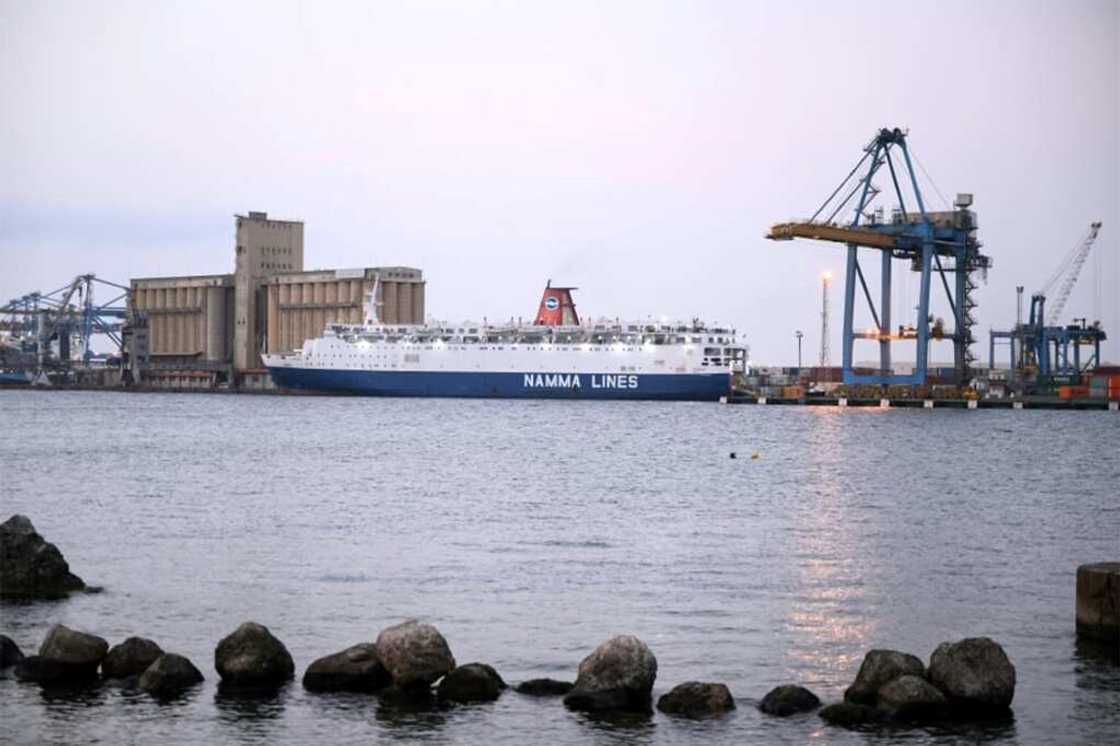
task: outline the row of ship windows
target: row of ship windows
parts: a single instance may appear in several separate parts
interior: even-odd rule
[[[589,349],[579,347],[553,346],[548,347],[542,346],[525,346],[509,345],[509,351],[530,351],[579,352],[583,351],[606,352],[638,352],[644,348],[638,347],[622,347],[614,348],[597,346]],[[506,346],[494,346],[490,347],[483,345],[479,346],[473,345],[468,346],[452,345],[444,345],[438,349],[445,350],[454,350],[465,351],[472,350],[495,351],[506,351]],[[418,345],[394,345],[394,348],[431,351],[437,348],[432,345],[422,346]],[[691,350],[685,350],[686,354],[692,354]]]
[[[373,362],[357,367],[374,368],[386,367],[395,368],[399,367],[396,362],[386,362],[386,357],[377,358],[377,362]],[[310,362],[321,364],[329,362],[336,362],[339,357],[352,358],[355,356],[341,356],[324,355],[320,356],[313,356]],[[623,373],[639,371],[639,366],[632,366],[619,366],[618,370]],[[404,363],[419,363],[418,356],[406,356]],[[665,360],[654,360],[653,365],[657,367],[663,367],[667,364]],[[369,360],[368,356],[360,356],[359,359]],[[516,366],[510,366],[514,370],[521,370]],[[481,368],[481,364],[476,364],[476,368]],[[440,365],[441,370],[445,368],[445,365]],[[408,359],[414,357],[418,359]],[[572,370],[576,370],[575,365]],[[705,361],[704,365],[708,365]]]

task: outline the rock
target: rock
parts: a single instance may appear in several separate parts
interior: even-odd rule
[[[114,679],[140,675],[164,653],[159,645],[149,639],[137,637],[129,637],[123,642],[110,648],[101,665],[102,677]]]
[[[455,668],[455,660],[445,639],[433,625],[411,620],[382,630],[377,639],[376,648],[378,656],[398,687],[429,686]]]
[[[1079,634],[1101,640],[1114,646],[1120,646],[1120,562],[1103,562],[1078,566],[1076,578],[1076,604],[1075,608],[1076,628]]]
[[[810,711],[820,706],[820,701],[818,697],[806,688],[794,685],[785,685],[774,688],[760,701],[758,708],[764,713],[780,717],[784,717],[798,713]]]
[[[562,699],[565,706],[573,710],[587,712],[615,712],[619,711],[647,713],[651,711],[650,702],[652,697],[645,698],[635,697],[625,689],[616,689],[597,691],[582,690],[574,688]]]
[[[0,668],[4,668],[15,665],[24,659],[24,655],[15,642],[10,638],[4,635],[0,635]]]
[[[721,683],[692,682],[681,683],[659,698],[656,709],[669,714],[692,718],[710,717],[735,709],[735,702],[727,686]]]
[[[361,643],[334,654],[317,659],[308,668],[303,677],[303,687],[311,691],[324,692],[338,691],[369,692],[377,691],[391,684],[391,677],[377,655],[376,645],[372,643]]]
[[[266,688],[278,686],[294,677],[294,663],[286,647],[262,625],[247,621],[232,633],[220,641],[215,650],[215,666],[224,684],[237,687]]]
[[[70,572],[68,564],[56,546],[46,541],[36,531],[28,517],[16,514],[0,525],[0,597],[54,598],[84,588],[85,584],[80,578]]]
[[[931,657],[929,669],[929,681],[944,693],[953,706],[954,711],[977,714],[995,714],[1006,710],[1012,702],[1016,680],[1015,669],[1001,646],[987,637],[965,639],[954,643],[947,642],[940,644]]]
[[[202,674],[192,662],[184,656],[172,653],[162,653],[139,677],[139,688],[151,694],[162,697],[173,696],[192,686],[202,682],[204,678]]]
[[[570,692],[573,687],[571,682],[560,681],[548,678],[539,678],[525,681],[515,686],[513,691],[530,696],[561,696]]]
[[[937,719],[944,716],[947,708],[947,700],[943,693],[924,679],[918,676],[908,674],[896,678],[882,687],[877,694],[877,707],[893,719],[912,721],[925,721]]]
[[[845,701],[862,704],[875,705],[878,690],[887,683],[903,675],[925,677],[925,667],[922,661],[916,656],[898,651],[877,649],[869,651],[865,656],[854,683],[845,692],[844,697]]]
[[[820,710],[819,716],[829,724],[844,727],[853,727],[882,721],[884,716],[882,712],[874,707],[856,703],[842,702],[826,706]]]
[[[108,648],[107,641],[97,636],[73,630],[57,623],[48,633],[40,647],[39,656],[65,666],[69,672],[67,678],[80,679],[95,676],[98,667],[106,655]]]
[[[24,658],[15,666],[14,673],[17,680],[45,684],[52,684],[63,683],[74,679],[74,672],[72,668],[55,660],[49,659],[39,655],[32,655]],[[82,676],[78,676],[79,680],[92,680],[96,676],[87,672]]]
[[[573,688],[564,699],[564,704],[571,709],[590,711],[621,710],[647,712],[651,711],[651,693],[657,671],[657,660],[646,644],[636,637],[622,634],[603,643],[580,663],[577,678]]]
[[[442,678],[437,689],[437,697],[442,701],[458,702],[462,703],[494,701],[508,686],[492,666],[480,663],[471,663],[457,667]]]
[[[431,686],[415,682],[405,687],[401,687],[395,684],[380,690],[377,694],[382,705],[392,708],[399,708],[403,710],[425,710],[433,706],[435,701]]]

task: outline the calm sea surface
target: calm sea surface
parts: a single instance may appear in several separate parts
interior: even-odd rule
[[[0,520],[22,512],[64,553],[75,572],[105,592],[27,605],[0,604],[0,629],[30,654],[55,622],[100,634],[112,643],[140,634],[192,659],[208,678],[203,686],[170,705],[110,686],[61,697],[9,678],[0,678],[0,742],[184,742],[678,743],[858,743],[882,739],[825,726],[815,714],[783,720],[762,716],[753,704],[774,685],[797,681],[831,702],[840,698],[868,648],[889,646],[927,657],[940,641],[987,634],[1003,644],[1019,673],[1013,721],[981,729],[895,731],[889,735],[919,743],[1120,743],[1120,669],[1076,642],[1073,621],[1075,569],[1079,563],[1120,559],[1120,416],[1109,412],[893,411],[697,404],[416,400],[0,391]],[[368,696],[313,696],[295,682],[274,698],[247,701],[219,698],[212,654],[217,641],[247,619],[266,624],[292,651],[299,677],[313,659],[375,636],[385,626],[413,617],[432,622],[446,635],[458,662],[491,662],[509,683],[540,676],[573,679],[579,661],[609,635],[633,632],[648,643],[660,662],[655,696],[688,679],[727,682],[740,706],[734,715],[694,724],[659,715],[624,723],[597,721],[567,711],[557,699],[536,700],[508,691],[495,704],[416,712],[395,710]]]

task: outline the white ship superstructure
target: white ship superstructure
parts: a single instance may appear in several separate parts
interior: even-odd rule
[[[716,399],[729,393],[731,374],[746,370],[747,350],[732,328],[657,322],[600,322],[587,326],[578,324],[567,288],[547,288],[537,324],[497,326],[486,324],[403,326],[373,323],[362,325],[330,325],[322,337],[308,340],[298,352],[265,355],[265,362],[279,387],[389,396],[684,399]],[[542,315],[562,320],[568,308],[574,324],[540,324]],[[562,292],[566,300],[554,300],[557,290]]]

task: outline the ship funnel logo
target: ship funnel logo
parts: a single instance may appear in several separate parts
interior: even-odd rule
[[[535,321],[535,325],[550,326],[578,326],[580,323],[570,291],[577,289],[570,287],[552,287],[550,281],[544,290]]]

